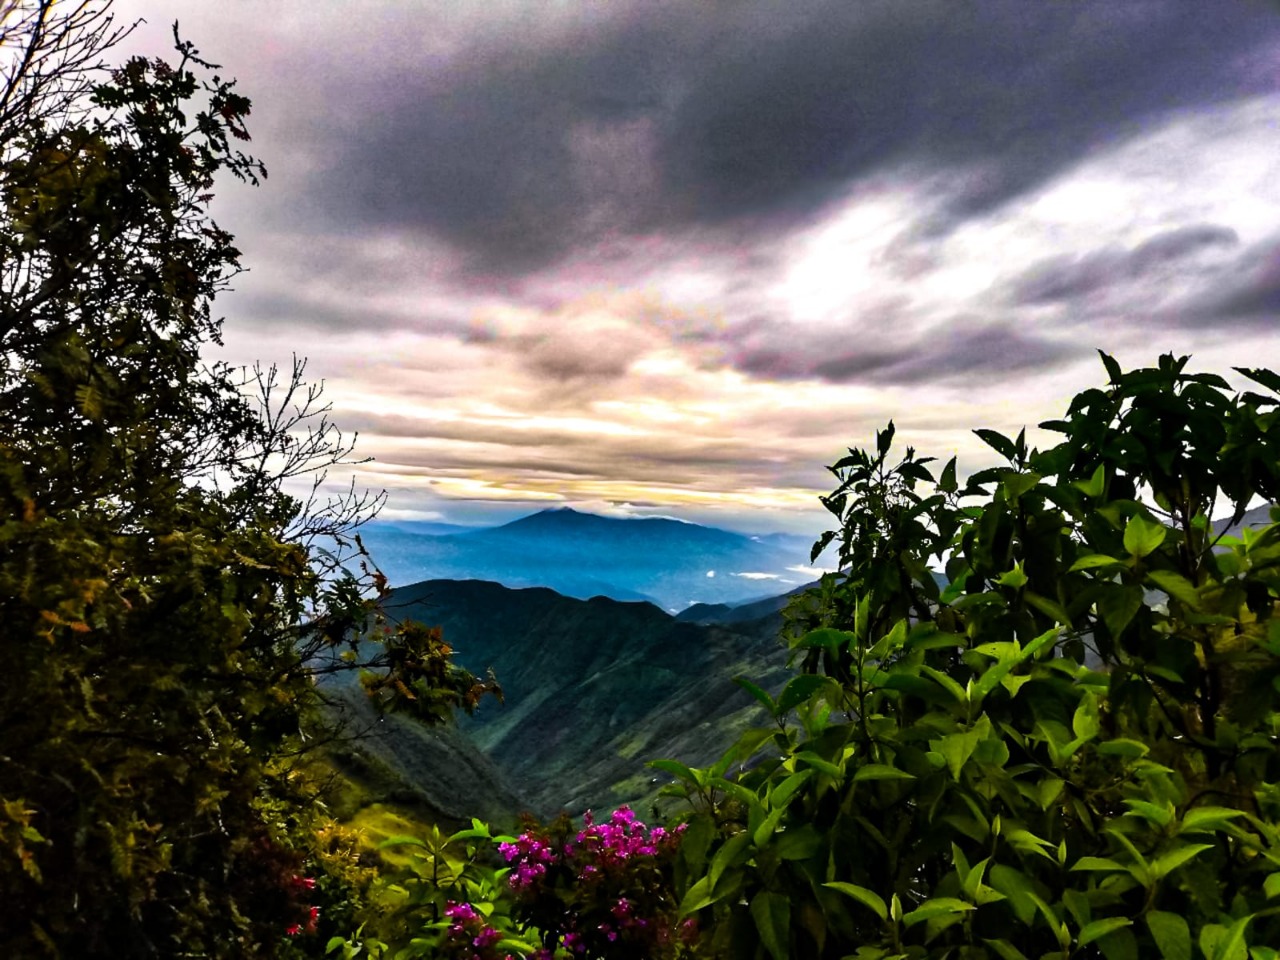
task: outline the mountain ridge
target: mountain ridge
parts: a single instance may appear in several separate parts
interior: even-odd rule
[[[807,550],[801,538],[784,535],[753,536],[668,518],[614,518],[563,508],[541,511],[495,527],[475,528],[437,535],[413,532],[403,524],[371,522],[362,529],[362,539],[394,586],[404,586],[427,579],[476,579],[500,582],[514,588],[543,586],[579,600],[601,595],[624,601],[649,601],[672,613],[697,602],[739,604],[761,599],[767,582],[785,589],[811,577]]]
[[[473,717],[458,717],[458,730],[476,746],[538,814],[568,809],[572,812],[651,800],[659,786],[645,760],[672,756],[693,764],[707,764],[744,726],[766,720],[757,703],[731,680],[741,674],[770,689],[785,683],[787,652],[777,640],[780,616],[743,626],[682,622],[652,604],[597,597],[587,600],[565,597],[545,588],[512,588],[483,580],[430,580],[394,590],[384,605],[388,616],[442,627],[457,662],[476,673],[492,667],[504,687],[506,705],[484,702]]]

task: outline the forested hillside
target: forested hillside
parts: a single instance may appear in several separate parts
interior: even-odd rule
[[[694,763],[712,763],[725,741],[761,718],[760,705],[731,679],[744,674],[773,690],[786,678],[787,652],[778,639],[782,622],[778,614],[762,622],[711,627],[680,622],[651,604],[565,598],[547,589],[510,589],[494,583],[475,581],[428,581],[392,591],[384,603],[389,615],[441,626],[459,664],[480,675],[491,668],[502,681],[505,703],[488,702],[457,724],[512,781],[532,809],[549,816],[565,808],[573,813],[648,800],[668,778],[644,767],[645,759],[677,755]]]

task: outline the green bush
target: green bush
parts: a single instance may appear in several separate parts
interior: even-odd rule
[[[201,363],[200,349],[219,340],[211,300],[239,270],[239,253],[207,213],[215,176],[229,174],[254,182],[265,170],[237,149],[251,104],[176,34],[173,63],[135,57],[111,73],[98,64],[126,32],[114,29],[106,5],[21,0],[4,6],[5,50],[23,50],[0,80],[0,626],[5,671],[0,696],[0,955],[18,957],[249,957],[285,950],[287,930],[324,927],[328,906],[351,905],[354,871],[319,839],[302,768],[302,729],[318,716],[317,673],[361,666],[354,634],[370,617],[380,575],[346,576],[341,561],[378,498],[296,499],[285,490],[290,481],[344,461],[349,450],[295,370],[289,385],[277,384],[275,369],[240,372]],[[387,675],[368,679],[371,696],[433,720],[493,688],[453,667],[439,635],[407,624],[376,648]]]
[[[877,435],[875,450],[854,450],[832,467],[840,485],[823,501],[841,524],[814,549],[837,543],[841,569],[790,611],[789,643],[803,668],[776,699],[743,681],[777,718],[777,728],[750,731],[709,771],[662,763],[695,807],[681,852],[683,914],[698,917],[720,955],[731,957],[994,958],[1082,957],[1235,960],[1272,958],[1280,941],[1280,734],[1280,510],[1271,509],[1271,523],[1231,538],[1216,532],[1208,517],[1222,508],[1238,521],[1255,500],[1280,501],[1279,375],[1263,370],[1238,370],[1265,391],[1233,395],[1221,377],[1185,373],[1185,358],[1126,373],[1104,354],[1110,383],[1076,396],[1063,419],[1041,425],[1064,436],[1044,452],[991,431],[976,431],[1009,465],[980,472],[960,490],[953,459],[938,474],[912,450],[891,461],[893,425]]]

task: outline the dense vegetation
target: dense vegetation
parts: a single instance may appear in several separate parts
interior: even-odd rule
[[[285,491],[291,479],[342,460],[349,452],[301,381],[202,365],[198,349],[219,335],[209,301],[238,268],[238,251],[206,213],[212,178],[221,170],[252,181],[264,171],[236,148],[250,104],[182,42],[176,64],[136,59],[111,73],[95,67],[119,35],[92,7],[15,3],[2,27],[8,69],[0,110],[0,610],[6,666],[0,702],[0,937],[7,956],[679,957],[1040,958],[1268,960],[1280,941],[1280,518],[1235,538],[1220,535],[1209,516],[1280,500],[1280,374],[1242,368],[1246,393],[1173,357],[1128,373],[1104,355],[1108,384],[1081,393],[1049,428],[1063,440],[1045,451],[990,431],[977,431],[1008,463],[959,482],[954,460],[938,470],[911,450],[894,460],[892,425],[833,466],[839,486],[828,498],[841,570],[792,606],[786,635],[798,671],[776,697],[742,678],[774,722],[746,732],[707,770],[659,759],[651,767],[672,778],[674,823],[646,826],[628,809],[576,824],[565,818],[498,837],[480,820],[455,835],[388,815],[367,831],[395,826],[376,865],[315,800],[324,689],[316,675],[372,662],[364,687],[372,701],[434,721],[488,689],[451,665],[441,633],[407,623],[364,644],[379,575],[354,580],[339,562],[369,501],[297,499]]]
[[[137,58],[109,73],[98,61],[123,35],[99,6],[30,1],[3,6],[4,85],[0,93],[0,609],[5,668],[0,694],[0,942],[12,957],[250,956],[277,949],[288,927],[308,923],[319,897],[303,879],[320,868],[299,735],[315,704],[314,671],[344,665],[339,649],[368,615],[373,583],[344,576],[324,543],[341,550],[371,503],[365,498],[302,502],[284,492],[290,478],[341,461],[349,450],[297,376],[280,385],[273,370],[244,374],[200,363],[199,349],[219,336],[209,301],[238,268],[238,250],[206,213],[214,177],[221,172],[254,182],[265,171],[236,148],[250,104],[181,41],[174,64]],[[452,668],[440,638],[407,628],[378,650],[395,671],[381,683],[431,717],[477,693],[470,679]]]

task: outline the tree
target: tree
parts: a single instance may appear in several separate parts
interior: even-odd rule
[[[0,938],[9,956],[251,956],[274,951],[287,927],[306,915],[305,889],[294,882],[303,862],[278,812],[292,803],[288,756],[318,699],[313,673],[361,662],[352,631],[367,624],[376,569],[360,581],[342,569],[343,551],[359,550],[353,531],[377,502],[357,496],[301,502],[284,491],[287,479],[344,460],[350,450],[296,372],[288,386],[271,369],[248,374],[202,363],[199,349],[220,336],[210,302],[239,269],[239,251],[207,213],[214,177],[223,172],[256,185],[266,170],[239,150],[251,104],[174,30],[176,62],[135,58],[110,71],[100,61],[123,36],[104,5],[11,0],[3,4],[4,87],[0,94],[0,615],[5,670],[0,695]],[[379,658],[396,662],[391,687],[430,717],[487,689],[448,663],[448,647],[411,630],[387,637]]]
[[[1044,452],[990,430],[976,431],[1008,464],[973,475],[961,490],[953,460],[938,473],[912,450],[892,460],[893,425],[878,434],[874,450],[854,449],[832,467],[839,485],[824,501],[841,526],[817,545],[837,541],[842,569],[791,611],[790,644],[803,669],[776,698],[744,683],[773,712],[777,728],[750,731],[710,770],[680,771],[676,789],[695,804],[683,847],[684,914],[698,917],[721,955],[737,957],[978,958],[1267,958],[1280,932],[1280,509],[1271,508],[1270,522],[1230,538],[1208,518],[1218,508],[1238,522],[1256,500],[1280,501],[1280,374],[1239,368],[1259,389],[1233,395],[1221,377],[1186,372],[1186,358],[1162,357],[1157,367],[1124,372],[1104,354],[1109,384],[1077,395],[1063,418],[1041,425],[1064,438]]]

